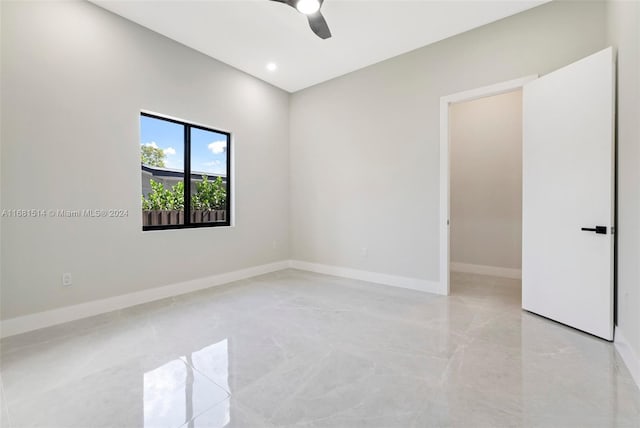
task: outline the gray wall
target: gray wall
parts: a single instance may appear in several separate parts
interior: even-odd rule
[[[0,99],[0,213],[4,207],[2,195],[4,193],[2,187],[2,178],[3,174],[2,169],[2,147],[3,127],[2,114],[3,104]],[[1,309],[3,304],[2,291],[3,285],[2,279],[3,275],[2,256],[2,243],[4,239],[2,232],[2,221],[0,217],[0,320],[1,318]],[[0,36],[3,35],[3,26],[4,2],[0,1]],[[2,81],[3,70],[1,64],[1,56],[0,57],[0,98],[3,91],[3,79]],[[2,38],[0,37],[0,55],[1,55],[2,43]]]
[[[548,73],[605,47],[605,5],[599,2],[553,2],[296,93],[291,97],[291,238],[292,258],[300,260],[431,280],[439,280],[439,104],[441,96],[537,73]],[[361,247],[368,247],[368,257],[361,257]]]
[[[2,315],[3,319],[263,264],[288,258],[288,138],[289,94],[86,2],[2,2],[2,184],[1,195],[3,208],[128,208],[130,216],[122,219],[54,218],[2,218]],[[141,232],[139,113],[142,108],[233,132],[236,163],[235,191],[236,227],[152,232]],[[75,285],[64,289],[61,284],[61,273],[72,272]]]
[[[622,333],[635,349],[636,356],[640,356],[640,2],[614,1],[607,3],[608,43],[617,47],[618,66],[617,79],[618,88],[617,109],[618,121],[617,132],[618,154],[618,232],[617,238],[618,256],[618,330],[617,334]]]
[[[450,106],[450,252],[451,262],[521,270],[522,256],[522,90],[456,104]]]

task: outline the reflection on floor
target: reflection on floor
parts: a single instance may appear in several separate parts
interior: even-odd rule
[[[640,422],[640,393],[611,344],[520,310],[520,282],[485,276],[453,274],[451,298],[304,272],[289,270],[2,340],[2,427],[281,427],[294,426],[317,427],[516,427],[638,427]]]

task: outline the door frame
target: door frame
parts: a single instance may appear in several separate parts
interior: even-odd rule
[[[452,94],[440,98],[440,223],[440,269],[439,294],[450,295],[450,229],[449,225],[450,215],[450,126],[449,113],[451,105],[463,102],[472,101],[476,99],[502,94],[520,89],[527,83],[540,77],[536,74]]]

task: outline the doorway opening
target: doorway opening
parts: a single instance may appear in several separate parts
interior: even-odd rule
[[[450,269],[452,294],[507,300],[519,307],[521,296],[522,222],[522,89],[472,100],[451,104],[449,109],[450,197]]]
[[[461,272],[453,275],[479,274],[505,278],[517,283],[521,276],[522,180],[522,86],[538,77],[533,75],[441,98],[441,143],[440,147],[441,187],[441,221],[440,244],[441,250],[440,273],[442,294],[450,295],[452,272]]]

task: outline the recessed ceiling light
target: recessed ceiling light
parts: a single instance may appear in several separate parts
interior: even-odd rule
[[[320,2],[317,0],[298,0],[296,7],[298,11],[304,14],[309,15],[313,14],[319,11],[320,7]]]
[[[274,71],[278,68],[276,63],[272,62],[271,62],[267,64],[266,68],[270,71]]]

